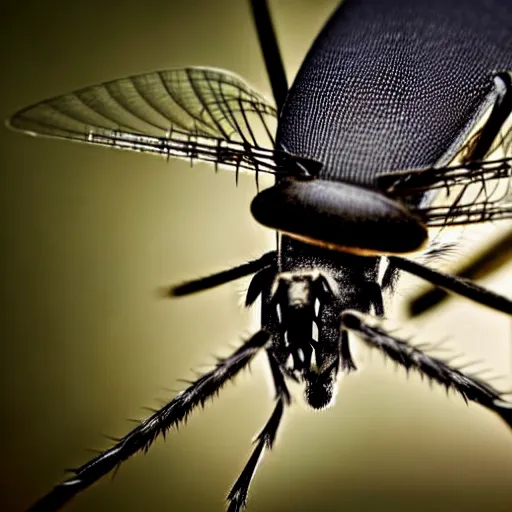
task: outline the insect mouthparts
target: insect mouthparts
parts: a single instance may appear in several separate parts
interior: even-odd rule
[[[307,371],[318,372],[321,365],[317,362],[316,351],[322,340],[318,338],[321,322],[320,317],[326,305],[334,299],[335,295],[326,276],[317,270],[300,271],[281,273],[276,277],[271,302],[279,323],[275,337],[275,344],[277,348],[277,352],[282,354],[283,361],[289,362],[290,358],[292,363],[290,371],[298,373],[297,378],[305,379]]]

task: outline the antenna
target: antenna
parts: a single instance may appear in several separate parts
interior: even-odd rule
[[[251,7],[260,45],[263,55],[267,72],[271,85],[275,102],[279,113],[281,112],[288,90],[288,86],[285,71],[274,28],[266,0],[250,0]]]

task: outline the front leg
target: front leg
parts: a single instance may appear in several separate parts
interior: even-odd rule
[[[367,323],[363,315],[353,311],[345,311],[341,317],[342,328],[355,332],[368,346],[378,349],[387,357],[403,367],[407,371],[414,370],[429,380],[439,384],[448,390],[452,389],[466,401],[472,401],[481,405],[497,414],[512,428],[512,404],[504,400],[502,394],[489,384],[476,377],[468,375],[437,358],[429,355],[405,341],[391,335],[380,327],[376,327]]]
[[[399,257],[389,257],[390,263],[393,267],[424,279],[434,285],[472,300],[478,303],[489,307],[499,312],[512,315],[512,300],[504,296],[495,293],[480,286],[468,279],[461,277],[448,275],[408,259]]]
[[[80,467],[70,470],[74,475],[60,483],[30,507],[27,512],[51,512],[60,509],[78,493],[88,488],[103,476],[114,470],[124,462],[138,452],[146,452],[159,435],[165,436],[168,431],[175,429],[187,419],[191,412],[218,394],[222,387],[248,365],[253,359],[269,342],[270,334],[262,330],[255,334],[239,348],[229,356],[223,359],[219,359],[214,369],[201,376],[187,388],[120,439],[110,448],[101,452]]]
[[[272,373],[274,383],[276,404],[272,413],[269,419],[254,441],[256,445],[239,477],[231,489],[227,497],[228,505],[228,512],[240,512],[245,509],[249,488],[258,465],[263,455],[265,449],[271,450],[275,441],[276,435],[283,416],[285,406],[288,406],[291,402],[291,397],[285,382],[285,376],[282,371],[281,367],[276,359],[272,350],[268,348],[267,353]]]
[[[500,269],[512,259],[512,229],[509,229],[504,236],[488,245],[483,253],[478,255],[472,262],[467,263],[455,270],[456,274],[454,277],[474,281],[481,279]],[[434,285],[416,297],[412,298],[408,305],[408,312],[411,317],[418,316],[435,307],[450,297],[447,291]]]

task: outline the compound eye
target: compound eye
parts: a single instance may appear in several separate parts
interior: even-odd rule
[[[427,227],[404,206],[378,191],[351,184],[317,179],[310,180],[282,179],[275,185],[261,192],[252,200],[251,211],[255,219],[263,225],[287,234],[302,241],[330,249],[364,255],[401,254],[415,251],[423,247],[428,238]]]

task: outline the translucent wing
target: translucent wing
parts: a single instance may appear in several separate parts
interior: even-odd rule
[[[391,197],[402,199],[408,206],[424,219],[428,226],[445,226],[460,225],[512,218],[512,158],[503,158],[495,160],[469,163],[456,166],[390,173],[379,177],[379,185]],[[419,197],[431,191],[439,191],[443,197],[431,205],[420,207],[416,204]]]
[[[11,127],[31,134],[53,137],[135,151],[182,158],[203,160],[226,166],[271,172],[276,172],[274,141],[277,110],[262,97],[253,91],[239,78],[229,73],[207,68],[186,68],[148,73],[103,83],[37,103],[16,113],[8,122]]]

